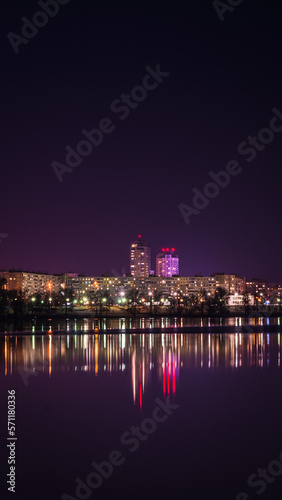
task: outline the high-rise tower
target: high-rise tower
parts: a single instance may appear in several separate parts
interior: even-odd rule
[[[179,257],[175,253],[175,248],[168,249],[170,248],[163,248],[161,253],[158,253],[156,259],[156,276],[171,277],[174,275],[179,275]]]
[[[139,235],[138,240],[131,244],[130,251],[130,271],[132,276],[137,277],[147,277],[150,275],[151,265],[151,249],[147,243],[142,239],[141,235]]]

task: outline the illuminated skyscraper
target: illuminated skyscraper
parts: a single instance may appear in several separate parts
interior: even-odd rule
[[[130,255],[130,271],[132,276],[137,277],[147,277],[150,275],[151,265],[151,249],[145,241],[141,237],[139,234],[138,240],[131,244]]]
[[[174,248],[168,249],[170,248],[163,248],[161,253],[158,253],[156,259],[156,276],[171,277],[174,275],[179,275],[179,259],[175,252]]]

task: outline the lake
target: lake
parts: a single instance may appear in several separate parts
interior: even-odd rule
[[[160,317],[106,318],[101,319],[95,318],[85,318],[81,317],[73,318],[37,318],[26,320],[7,320],[0,322],[0,332],[24,332],[31,333],[60,332],[73,333],[78,332],[103,331],[133,329],[148,331],[155,328],[160,329],[171,328],[180,329],[185,328],[189,329],[204,327],[238,327],[243,325],[258,326],[265,326],[269,325],[282,326],[282,321],[281,317],[262,315],[255,317],[246,317],[200,318],[178,317]]]
[[[67,330],[57,334],[4,335],[0,337],[1,359],[1,420],[2,438],[1,467],[5,482],[9,471],[7,443],[15,443],[16,475],[16,499],[42,500],[107,499],[211,499],[280,499],[282,484],[282,464],[279,458],[282,448],[282,402],[281,339],[280,334],[263,333],[237,334],[182,334],[153,334],[144,323],[144,333],[95,333],[69,334]],[[15,436],[7,435],[8,390],[15,391]],[[80,331],[93,325],[82,320],[77,327]],[[11,497],[4,484],[2,499]],[[69,330],[73,330],[74,324],[70,323]]]

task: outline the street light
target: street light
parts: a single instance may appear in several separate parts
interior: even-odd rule
[[[150,316],[152,313],[152,293],[150,290],[149,294],[150,306]]]
[[[47,286],[48,286],[50,294],[49,301],[51,306],[52,296],[51,298],[52,288],[52,284],[50,281]]]

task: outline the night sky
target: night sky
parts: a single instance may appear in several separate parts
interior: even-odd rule
[[[41,9],[36,1],[11,0],[1,4],[1,81],[2,87],[1,220],[0,233],[9,235],[0,244],[0,270],[18,268],[51,272],[76,272],[94,275],[129,272],[129,245],[140,234],[152,246],[152,266],[155,270],[155,255],[163,247],[175,247],[180,259],[180,275],[209,274],[216,272],[233,273],[282,282],[281,253],[282,234],[281,230],[282,132],[276,132],[272,140],[249,162],[251,154],[242,155],[236,150],[240,144],[269,126],[275,107],[281,114],[274,125],[282,127],[281,15],[278,3],[273,0],[244,0],[231,11],[226,11],[222,22],[211,0],[154,4],[127,2],[115,3],[71,0],[59,8],[59,12],[26,43],[19,43],[16,53],[7,35],[11,32],[22,36],[23,16],[30,20]],[[190,216],[190,225],[185,222],[178,205],[193,206],[193,187],[202,190],[211,179],[208,172],[225,170],[231,159],[238,162],[240,171],[199,214]],[[104,135],[101,143],[70,172],[65,172],[60,183],[51,164],[55,161],[66,165],[66,145],[75,148],[83,138],[82,130],[97,129],[104,118],[111,120],[114,130]],[[112,112],[112,103],[139,86],[150,68],[155,71],[158,65],[167,76],[153,89],[128,112]],[[148,82],[152,87],[155,81],[152,76]]]

